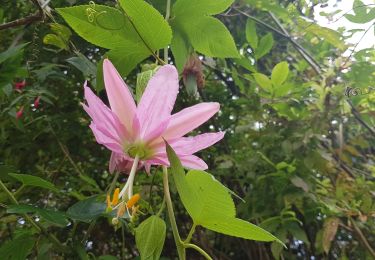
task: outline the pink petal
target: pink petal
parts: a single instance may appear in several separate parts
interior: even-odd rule
[[[132,126],[133,118],[136,112],[136,106],[133,98],[127,86],[113,65],[108,59],[104,59],[103,64],[103,72],[106,91],[111,108],[111,109],[117,116],[129,132],[131,132]]]
[[[206,170],[208,167],[206,163],[201,159],[198,157],[194,155],[189,155],[191,156],[184,156],[180,157],[181,162],[184,167],[191,169],[202,170]]]
[[[129,173],[132,167],[134,159],[127,156],[122,153],[114,153],[113,151],[110,158],[109,169],[112,174],[114,171]],[[141,168],[143,164],[141,163],[138,164],[138,169]]]
[[[207,103],[202,103],[186,108],[179,112],[175,114],[173,114],[170,122],[168,127],[163,136],[166,140],[168,140],[183,136],[196,128],[207,121],[209,119],[217,112],[219,111],[220,107],[219,103],[213,102]]]
[[[170,117],[168,117],[168,118],[164,120],[153,130],[148,133],[144,138],[145,141],[151,143],[155,142],[156,141],[160,141],[162,140],[161,136],[167,128],[168,125],[170,120]]]
[[[137,114],[140,121],[141,128],[141,136],[143,137],[147,135],[152,131],[158,127],[161,121],[166,119],[170,115],[174,105],[178,91],[179,86],[178,79],[178,74],[176,68],[170,65],[165,65],[160,68],[150,80],[142,96],[137,109]]]
[[[94,124],[95,123],[91,123],[90,126],[91,129],[94,134],[95,137],[97,142],[100,144],[104,145],[106,147],[110,150],[117,153],[122,153],[122,147],[118,139],[114,138],[113,137],[108,135]]]
[[[85,83],[84,90],[85,98],[89,106],[83,105],[83,107],[90,116],[93,121],[99,129],[100,128],[105,129],[108,133],[105,134],[113,137],[117,137],[122,140],[129,140],[130,138],[129,134],[125,128],[121,123],[117,117],[86,85],[86,81]]]
[[[169,143],[177,154],[180,156],[189,155],[193,154],[201,150],[211,146],[222,139],[223,138],[225,133],[223,132],[219,132],[215,133],[207,133],[199,135],[192,137],[182,137],[175,140],[169,142]]]

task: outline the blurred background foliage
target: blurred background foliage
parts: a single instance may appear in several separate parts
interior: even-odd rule
[[[223,141],[200,154],[209,165],[209,171],[244,200],[235,199],[239,217],[257,224],[275,235],[286,244],[287,249],[276,243],[262,243],[228,237],[199,228],[193,240],[216,259],[375,259],[375,184],[375,129],[375,52],[373,48],[357,50],[348,40],[356,33],[374,33],[375,5],[366,6],[360,1],[354,1],[355,10],[340,18],[359,24],[372,22],[370,29],[342,28],[336,31],[317,25],[314,21],[316,5],[324,9],[326,1],[307,0],[245,0],[225,1],[229,7],[200,13],[183,0],[178,0],[183,8],[173,7],[170,22],[173,34],[170,62],[176,64],[183,75],[176,110],[203,101],[217,101],[222,105],[219,114],[197,132],[225,130],[226,135]],[[133,60],[121,59],[123,53],[130,55],[139,49],[120,48],[116,51],[104,46],[111,38],[102,38],[103,44],[94,43],[103,36],[95,28],[88,32],[89,42],[75,33],[55,8],[90,4],[80,0],[28,1],[3,0],[0,9],[0,25],[25,17],[28,21],[17,26],[0,26],[0,179],[14,195],[13,201],[4,190],[0,190],[0,255],[3,259],[133,259],[138,256],[133,233],[138,221],[115,231],[106,218],[95,218],[97,212],[75,212],[82,221],[72,218],[72,205],[93,195],[104,194],[112,180],[108,170],[109,152],[97,144],[88,126],[89,121],[80,104],[83,100],[83,83],[86,79],[106,103],[100,67],[103,55],[111,56],[133,91],[142,87],[140,73],[155,68],[155,57],[144,55]],[[142,195],[142,219],[157,210],[163,198],[160,169],[154,168],[150,176],[140,171],[136,178],[136,187]],[[184,236],[189,232],[190,220],[173,189],[177,219]],[[176,254],[171,231],[168,235],[162,253],[163,259],[175,259]],[[164,16],[166,1],[148,1]],[[95,1],[94,10],[101,4],[120,9],[116,1]],[[198,254],[188,251],[188,259],[199,259]],[[331,10],[320,15],[330,17],[339,10]],[[229,30],[221,27],[213,19],[219,19]],[[101,27],[108,30],[108,24],[103,19]],[[155,50],[163,48],[167,43],[160,47],[155,39]],[[120,176],[118,187],[127,178]],[[154,54],[163,58],[163,50]],[[39,225],[32,226],[30,218]],[[17,201],[24,206],[15,206]]]

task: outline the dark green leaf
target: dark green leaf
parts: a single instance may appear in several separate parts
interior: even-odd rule
[[[248,42],[253,50],[257,49],[258,45],[258,38],[256,30],[255,22],[253,20],[249,19],[248,18],[246,25],[246,38]]]
[[[94,196],[87,199],[78,202],[72,206],[67,210],[67,216],[75,220],[81,221],[84,222],[89,222],[99,217],[105,212],[106,206],[106,205],[103,198],[96,196]]]
[[[274,42],[273,37],[271,33],[267,33],[266,35],[261,38],[259,42],[258,47],[255,51],[255,58],[258,59],[269,53],[273,46]]]
[[[23,214],[28,213],[35,213],[39,214],[41,218],[53,224],[63,227],[65,227],[69,222],[64,213],[63,212],[55,211],[47,209],[38,208],[31,205],[26,205],[23,204],[19,205],[10,205],[7,209],[7,213]]]
[[[13,239],[5,242],[1,245],[0,249],[0,253],[1,259],[8,260],[25,260],[30,253],[36,241],[35,237],[33,237],[31,233],[28,233],[24,232],[17,236]]]
[[[58,192],[58,189],[52,183],[45,180],[39,177],[26,174],[22,174],[10,173],[8,174],[21,182],[25,185],[27,186],[31,186],[38,187],[51,190],[57,192]]]

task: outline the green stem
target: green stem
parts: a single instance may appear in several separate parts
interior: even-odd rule
[[[66,253],[69,252],[68,248],[64,245],[52,234],[47,231],[44,227],[39,225],[30,217],[26,214],[23,214],[24,218],[35,228],[38,232],[43,234],[49,238],[60,252]],[[3,191],[7,194],[9,198],[14,204],[19,205],[19,203],[17,200],[0,179],[0,186]]]
[[[17,190],[14,194],[14,197],[17,198],[22,190],[26,187],[25,186],[23,183]]]
[[[170,7],[171,1],[169,0],[167,0],[166,8],[166,12],[165,19],[168,23],[168,21],[170,17]],[[167,45],[164,49],[164,61],[167,65],[168,63],[168,47]]]
[[[160,216],[163,211],[165,207],[165,197],[164,197],[160,208],[156,215],[156,216]]]
[[[186,253],[183,242],[181,240],[177,226],[172,203],[169,189],[168,172],[166,166],[163,166],[163,179],[164,195],[167,207],[168,213],[169,218],[172,229],[173,234],[177,249],[178,255],[180,260],[185,260],[186,258]]]
[[[183,242],[185,243],[189,243],[191,241],[192,235],[193,235],[195,231],[196,225],[194,222],[193,224],[185,241]]]
[[[112,194],[113,190],[115,187],[117,180],[119,176],[120,171],[116,171],[115,174],[115,175],[112,181],[108,191],[107,194]]]
[[[184,246],[186,248],[191,248],[196,250],[197,251],[208,260],[212,260],[212,259],[203,249],[196,245],[195,244],[185,243]]]

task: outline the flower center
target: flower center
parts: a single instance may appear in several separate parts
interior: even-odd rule
[[[129,145],[125,147],[125,151],[130,157],[135,158],[137,154],[139,157],[139,159],[144,160],[150,158],[153,154],[153,152],[145,143],[141,142],[134,142],[136,143],[129,144]]]

